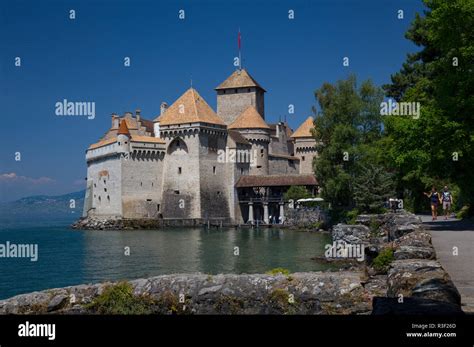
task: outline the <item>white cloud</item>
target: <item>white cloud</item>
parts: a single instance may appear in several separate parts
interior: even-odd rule
[[[16,173],[12,172],[10,173],[5,173],[0,175],[0,183],[7,183],[5,184],[14,183],[21,183],[35,185],[42,185],[51,183],[55,182],[55,180],[51,178],[47,177],[43,177],[35,178],[25,176],[17,175]]]

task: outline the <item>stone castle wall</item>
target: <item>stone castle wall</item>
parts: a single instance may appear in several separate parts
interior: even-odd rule
[[[116,218],[122,216],[122,175],[121,158],[117,155],[102,158],[88,163],[87,185],[92,188],[90,192],[92,202],[92,206],[89,212],[91,216],[96,216],[98,215],[111,218]]]
[[[251,105],[255,107],[260,115],[264,118],[264,95],[263,91],[258,90],[255,88],[241,88],[236,91],[234,89],[220,90],[218,91],[217,102],[217,113],[224,121],[227,125],[232,123],[247,107]]]
[[[307,139],[303,138],[296,139],[294,148],[296,157],[300,158],[300,174],[309,174],[313,173],[313,159],[317,156],[317,152],[315,148],[315,144],[314,139],[310,138]]]

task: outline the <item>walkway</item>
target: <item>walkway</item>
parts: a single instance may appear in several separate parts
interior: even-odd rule
[[[447,270],[460,293],[462,298],[462,309],[466,312],[474,314],[474,223],[467,221],[463,221],[453,218],[445,221],[443,217],[438,217],[438,221],[432,221],[430,216],[424,215],[420,215],[424,224],[431,231],[432,237],[432,242],[436,250],[438,258],[442,265]],[[457,247],[458,251],[458,255],[453,255],[453,247]]]

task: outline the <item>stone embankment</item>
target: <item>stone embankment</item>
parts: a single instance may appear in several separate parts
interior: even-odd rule
[[[77,221],[70,226],[74,229],[89,230],[123,230],[146,229],[156,229],[162,227],[162,220],[154,219],[111,219],[89,218],[82,218]]]
[[[348,244],[364,244],[366,256],[367,284],[376,281],[381,287],[381,291],[387,293],[374,301],[374,313],[412,314],[416,313],[425,314],[460,313],[460,295],[449,275],[436,258],[436,253],[431,241],[431,235],[429,231],[425,230],[420,219],[412,213],[402,212],[376,215],[359,215],[356,220],[357,225],[348,225],[340,224],[335,226],[332,231],[333,241],[343,241]],[[384,268],[380,266],[377,257],[383,254],[390,254],[385,259]]]
[[[357,218],[356,225],[339,224],[333,227],[332,233],[333,241],[353,245],[362,245],[366,255],[349,271],[316,272],[272,275],[268,274],[240,274],[211,275],[201,274],[173,274],[119,283],[104,283],[74,286],[20,295],[0,302],[0,314],[102,314],[113,313],[118,299],[131,301],[122,303],[126,312],[154,314],[422,314],[462,314],[460,307],[460,296],[449,275],[437,260],[429,231],[424,230],[420,220],[415,215],[403,212],[377,215],[362,215]],[[124,292],[123,285],[129,287],[129,293]],[[118,229],[120,225],[112,225],[111,228]],[[138,307],[135,311],[129,308]]]
[[[151,278],[129,281],[133,295],[146,305],[149,309],[146,313],[159,314],[364,314],[369,314],[371,310],[370,292],[360,284],[360,273],[348,272],[327,273],[316,272],[312,273],[296,273],[289,275],[266,275],[262,274],[246,275],[224,275],[186,274],[165,275]],[[118,285],[113,283],[100,283],[102,284],[83,285],[44,291],[21,295],[0,302],[0,314],[91,314],[98,313],[94,306],[95,301],[101,302],[109,299],[101,298],[108,289]]]

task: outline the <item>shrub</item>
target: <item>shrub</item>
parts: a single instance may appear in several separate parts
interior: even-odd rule
[[[470,207],[471,206],[465,205],[456,213],[456,217],[459,219],[463,219],[469,216],[469,211]]]
[[[286,275],[286,276],[290,274],[290,271],[287,269],[279,267],[280,268],[275,268],[268,271],[267,274],[272,275],[277,275],[279,274]]]
[[[154,303],[150,298],[143,296],[138,296],[134,295],[132,286],[127,282],[121,282],[115,285],[107,287],[102,294],[95,298],[91,303],[86,305],[86,308],[91,310],[98,314],[113,315],[130,315],[151,314],[152,310],[151,308]]]
[[[347,224],[356,224],[356,219],[359,213],[359,210],[357,209],[352,209],[346,213],[346,216]]]
[[[394,252],[392,248],[386,248],[379,253],[377,257],[373,260],[372,265],[375,270],[379,272],[386,272],[388,269],[388,267],[393,260],[394,258],[393,252],[394,254]]]

